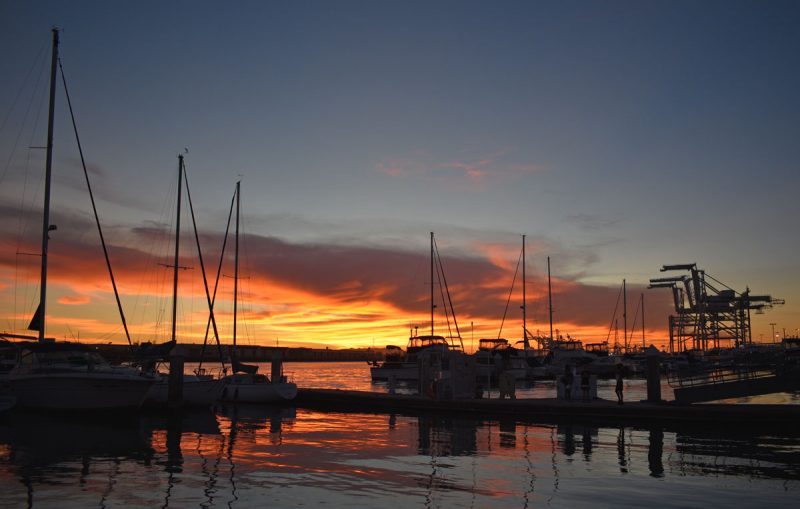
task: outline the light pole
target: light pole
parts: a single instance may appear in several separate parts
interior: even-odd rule
[[[769,325],[771,326],[772,330],[772,338],[771,342],[774,343],[775,341],[775,327],[776,323],[770,323]]]

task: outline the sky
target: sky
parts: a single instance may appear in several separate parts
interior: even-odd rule
[[[580,2],[321,2],[29,2],[5,0],[0,11],[0,331],[23,333],[37,303],[44,154],[45,139],[51,26],[61,27],[61,57],[107,242],[134,342],[169,339],[172,283],[170,268],[174,233],[178,154],[184,154],[207,275],[213,285],[235,182],[242,181],[239,340],[248,344],[341,348],[404,344],[411,328],[430,329],[430,232],[434,232],[462,337],[468,349],[482,337],[522,338],[520,247],[526,234],[527,325],[531,333],[547,330],[547,256],[551,259],[554,328],[584,342],[622,340],[621,283],[627,281],[628,325],[641,342],[641,299],[644,294],[646,343],[664,344],[672,303],[669,291],[645,289],[663,264],[694,263],[730,287],[786,300],[753,320],[753,339],[767,341],[776,333],[796,334],[800,325],[800,242],[797,235],[800,96],[800,6],[795,2],[584,1]],[[48,297],[48,336],[91,341],[125,342],[93,221],[62,86],[56,104],[52,221]],[[184,195],[178,340],[202,342],[209,313]],[[215,309],[223,342],[232,339],[233,260],[228,244]],[[437,333],[448,328],[437,282]]]

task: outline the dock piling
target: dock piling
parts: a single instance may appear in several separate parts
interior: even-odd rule
[[[647,390],[647,401],[651,403],[659,403],[662,401],[661,394],[660,352],[655,346],[651,345],[646,352],[646,368]]]
[[[183,399],[184,363],[185,359],[183,350],[176,346],[170,351],[169,362],[170,366],[168,382],[168,400],[170,407],[178,407],[182,405]]]
[[[272,383],[282,383],[282,365],[283,353],[280,351],[276,351],[272,357],[271,366],[271,379]]]

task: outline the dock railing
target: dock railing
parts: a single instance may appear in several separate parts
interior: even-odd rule
[[[744,354],[733,358],[716,361],[704,361],[670,370],[667,375],[668,384],[674,388],[691,387],[761,379],[778,375],[784,370],[786,362],[784,357],[776,352],[768,355],[761,354],[754,356]]]
[[[776,376],[776,369],[747,367],[717,366],[712,366],[714,365],[680,369],[669,373],[667,377],[669,385],[674,388],[691,387],[705,385],[719,384],[738,381],[751,380]]]

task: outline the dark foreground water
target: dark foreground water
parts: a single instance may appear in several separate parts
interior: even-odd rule
[[[437,414],[403,415],[316,412],[301,409],[239,406],[175,418],[153,415],[91,420],[16,413],[0,417],[0,507],[257,507],[406,508],[517,507],[793,507],[800,498],[800,436],[795,430],[747,429],[730,422],[705,428],[633,427],[622,423],[600,426],[585,422],[555,424],[457,417]],[[348,365],[327,365],[333,370],[348,371]]]

